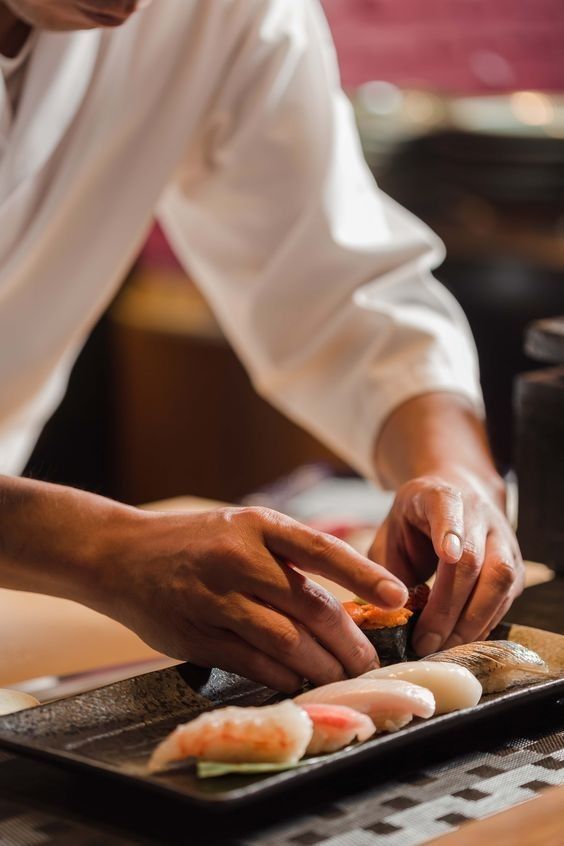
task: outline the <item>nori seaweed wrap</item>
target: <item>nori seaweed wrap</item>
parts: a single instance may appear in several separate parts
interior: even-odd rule
[[[342,603],[344,608],[374,646],[377,651],[381,665],[384,666],[409,660],[414,656],[410,648],[411,635],[415,624],[428,599],[429,591],[427,585],[423,584],[410,589],[408,602],[404,608],[392,611],[383,609],[360,600]]]

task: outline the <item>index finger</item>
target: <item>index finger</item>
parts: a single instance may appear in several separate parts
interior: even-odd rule
[[[275,567],[259,566],[253,573],[249,586],[252,593],[269,606],[300,622],[339,662],[351,677],[357,676],[379,664],[375,649],[338,600],[327,590],[301,573],[272,559],[270,563],[265,560],[264,565],[272,563]]]
[[[341,585],[369,602],[391,608],[403,607],[408,598],[408,592],[402,582],[386,569],[363,556],[346,543],[332,536],[305,526],[296,521],[278,516],[265,520],[262,525],[264,545],[276,556],[289,560],[299,568],[311,573],[322,575]]]

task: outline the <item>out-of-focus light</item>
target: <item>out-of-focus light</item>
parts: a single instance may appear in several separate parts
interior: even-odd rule
[[[514,116],[522,123],[531,126],[544,126],[551,123],[554,118],[554,109],[550,99],[547,95],[538,92],[528,91],[520,91],[511,95],[511,106]]]
[[[441,102],[438,97],[428,93],[415,91],[405,93],[404,102],[405,115],[412,123],[424,125],[433,124],[441,119],[443,115],[443,110]]]
[[[564,139],[564,125],[551,125],[545,128],[545,133],[548,137],[556,139]]]
[[[513,82],[513,72],[511,67],[507,60],[499,54],[495,52],[486,50],[478,50],[470,55],[470,65],[476,77],[484,84],[491,88],[497,89],[510,87]]]
[[[384,116],[393,114],[401,109],[403,102],[403,97],[402,93],[398,87],[386,81],[372,81],[362,85],[358,92],[358,99],[360,104],[367,113],[378,116]]]

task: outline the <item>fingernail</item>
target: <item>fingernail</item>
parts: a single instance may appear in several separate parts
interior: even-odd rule
[[[433,633],[428,633],[419,639],[414,645],[415,650],[419,656],[425,656],[437,652],[440,648],[442,642],[442,638],[439,634]]]
[[[445,535],[443,542],[443,550],[445,554],[457,561],[459,560],[462,554],[462,542],[458,535],[450,532]]]
[[[383,599],[386,604],[391,607],[400,607],[404,605],[408,598],[408,594],[407,590],[403,585],[391,580],[385,580],[379,583],[378,590],[379,596]]]
[[[378,669],[381,667],[380,661],[379,660],[377,656],[371,663],[369,666],[369,670]]]

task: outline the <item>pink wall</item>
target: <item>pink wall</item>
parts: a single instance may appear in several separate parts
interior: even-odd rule
[[[473,92],[517,88],[564,89],[564,0],[322,0],[338,47],[344,84],[351,88],[369,79],[383,79],[402,84],[428,86],[451,92]]]
[[[322,0],[336,40],[345,87],[354,87],[370,79],[384,79],[401,84],[436,88],[445,91],[469,93],[516,88],[564,89],[564,0]],[[154,231],[144,252],[144,262],[175,266],[175,262],[159,230]]]

